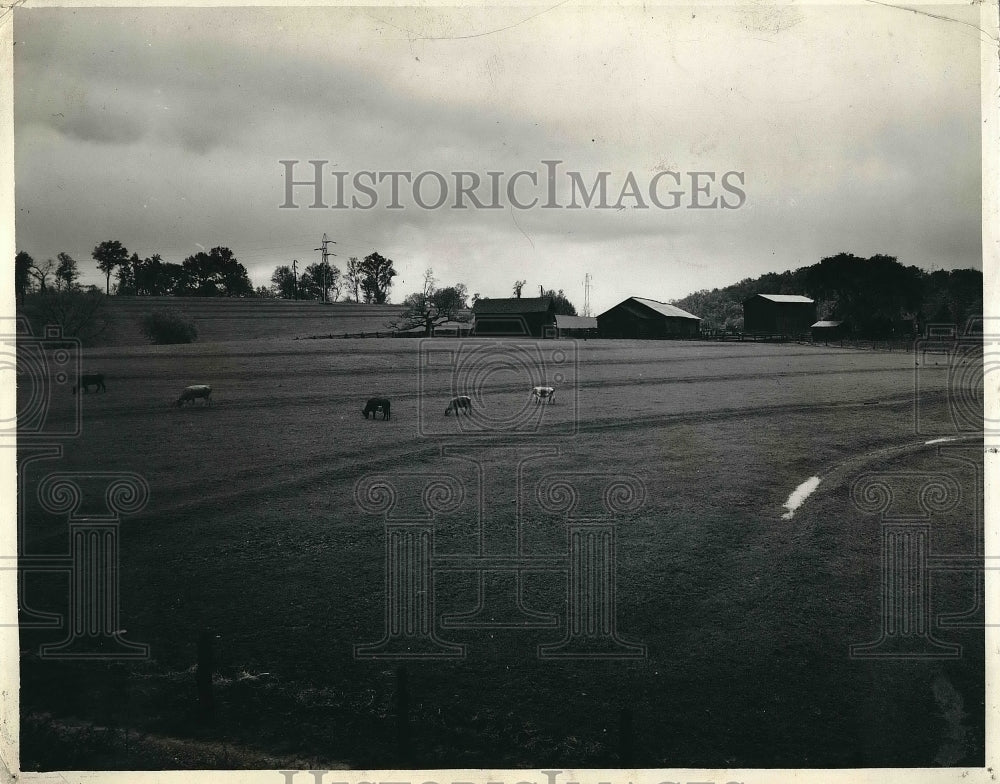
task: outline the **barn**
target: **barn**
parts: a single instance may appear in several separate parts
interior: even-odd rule
[[[800,295],[778,294],[757,294],[743,301],[744,319],[744,333],[790,337],[809,334],[811,327],[816,321],[816,305],[813,299]]]
[[[474,325],[473,334],[477,336],[520,336],[545,337],[554,333],[556,324],[553,299],[549,297],[536,298],[510,298],[478,299],[473,306]]]
[[[602,338],[637,339],[654,339],[695,337],[699,335],[701,319],[675,306],[645,298],[631,297],[597,316],[599,333]]]
[[[821,320],[811,325],[810,330],[814,341],[832,341],[841,340],[850,333],[849,326],[846,321],[840,320]]]
[[[556,314],[556,335],[560,338],[582,338],[597,337],[598,331],[598,323],[596,317],[587,317],[573,316]]]

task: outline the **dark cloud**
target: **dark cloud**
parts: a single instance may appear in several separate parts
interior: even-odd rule
[[[557,288],[589,271],[606,283],[597,296],[612,298],[641,282],[661,298],[807,263],[840,250],[898,255],[905,264],[980,266],[979,41],[968,27],[936,24],[887,9],[801,9],[792,14],[734,14],[707,8],[696,18],[666,8],[644,17],[633,9],[565,8],[505,29],[522,15],[517,8],[479,11],[357,9],[17,9],[15,22],[15,118],[19,246],[44,257],[65,250],[85,260],[98,241],[118,237],[131,249],[179,260],[201,246],[230,245],[263,284],[276,264],[310,257],[324,231],[337,238],[341,258],[380,249],[417,276],[426,266],[485,293],[500,293],[512,278],[548,275],[544,283]],[[544,187],[543,159],[558,159],[589,181],[608,170],[612,202],[631,170],[641,186],[661,169],[745,172],[746,205],[740,210],[420,210],[411,203],[407,210],[278,210],[285,191],[279,160],[317,158],[342,171],[499,171],[536,170]],[[491,36],[460,37],[489,29],[504,30]],[[564,178],[558,200],[569,201]]]

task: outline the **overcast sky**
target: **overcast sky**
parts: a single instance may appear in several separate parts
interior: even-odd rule
[[[761,274],[803,266],[843,250],[866,256],[880,251],[922,268],[981,267],[979,34],[975,6],[921,7],[959,19],[955,23],[881,6],[781,8],[773,6],[593,9],[569,2],[551,9],[18,9],[15,13],[15,94],[17,247],[42,260],[65,250],[78,260],[85,282],[104,283],[89,254],[98,242],[117,238],[131,251],[179,262],[202,248],[229,246],[261,286],[278,264],[313,263],[324,231],[337,242],[335,264],[377,250],[397,263],[393,302],[419,287],[422,271],[431,266],[442,285],[463,282],[484,296],[509,296],[513,281],[527,279],[526,294],[562,287],[580,310],[585,272],[593,275],[592,309],[595,314],[634,294],[666,301]],[[442,172],[449,190],[446,207],[424,210],[402,180],[398,209],[390,209],[390,181],[377,186],[378,203],[364,210],[371,199],[351,184],[360,171]],[[295,188],[296,209],[285,209],[285,169],[280,160],[298,160],[296,179],[312,178],[311,160],[324,160],[324,202],[337,201],[335,170],[344,173],[346,209],[312,209],[312,187]],[[554,203],[569,205],[572,170],[589,189],[605,170],[610,209],[544,209],[548,184],[544,160],[558,160]],[[485,208],[454,209],[456,170],[476,173],[485,183],[476,191]],[[521,176],[513,196],[539,205],[522,210],[508,202],[507,183],[517,171],[536,172],[538,186]],[[499,209],[485,209],[492,197],[487,172],[499,172]],[[424,176],[423,203],[437,201],[439,181]],[[649,201],[650,182],[663,205],[682,192],[677,209],[662,209]],[[694,194],[690,172],[712,172],[697,181],[706,190]],[[619,198],[631,175],[640,194]]]

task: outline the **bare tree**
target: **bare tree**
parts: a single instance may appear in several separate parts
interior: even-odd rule
[[[48,290],[48,281],[49,277],[54,271],[56,265],[52,259],[48,259],[44,262],[38,263],[33,263],[29,269],[29,274],[36,280],[39,293],[46,293]]]

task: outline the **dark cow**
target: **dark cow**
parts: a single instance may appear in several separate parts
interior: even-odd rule
[[[193,385],[185,388],[176,402],[176,406],[180,407],[186,402],[193,402],[197,399],[204,399],[207,405],[211,405],[211,398],[212,388],[207,385]]]
[[[363,410],[364,416],[367,420],[370,413],[374,421],[377,413],[381,410],[384,420],[390,419],[390,400],[383,398],[373,398],[369,398]]]
[[[89,393],[89,386],[93,385],[96,387],[95,391],[101,391],[106,392],[103,374],[83,374],[79,377],[77,385],[73,386],[72,390],[72,394],[76,394],[78,388],[82,388],[83,392]]]
[[[467,414],[471,414],[471,398],[468,396],[457,396],[451,400],[445,412],[445,416],[448,416],[453,410],[456,414],[456,416],[460,415],[463,409]]]

